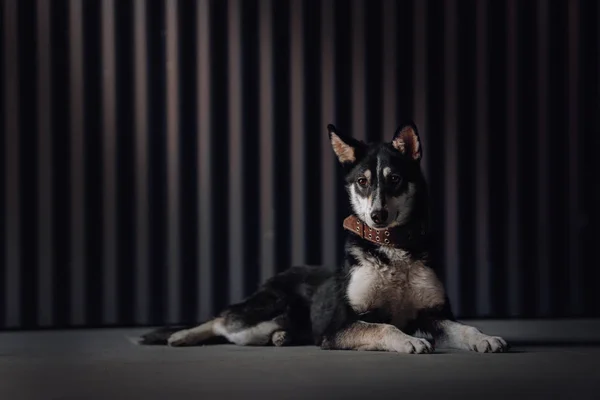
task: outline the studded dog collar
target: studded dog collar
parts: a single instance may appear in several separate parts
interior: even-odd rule
[[[355,216],[351,215],[346,218],[343,223],[343,227],[347,230],[352,232],[357,235],[366,240],[379,245],[394,247],[405,247],[413,240],[411,233],[404,230],[392,229],[374,229],[365,224]]]

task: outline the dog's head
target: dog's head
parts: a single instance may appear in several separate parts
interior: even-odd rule
[[[415,218],[423,217],[422,213],[426,190],[420,164],[422,149],[416,126],[411,122],[399,127],[390,143],[374,143],[368,144],[340,134],[333,125],[328,125],[329,136],[334,151],[345,172],[346,186],[351,206],[356,216],[370,227],[376,229],[385,229],[407,224]]]

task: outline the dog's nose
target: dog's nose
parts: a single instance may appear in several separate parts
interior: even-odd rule
[[[383,222],[387,220],[388,216],[388,212],[384,209],[374,211],[371,213],[371,217],[374,222],[378,224]]]

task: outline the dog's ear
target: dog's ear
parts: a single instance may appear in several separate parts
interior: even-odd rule
[[[352,138],[343,136],[339,133],[334,125],[330,124],[327,127],[333,150],[341,164],[346,165],[354,164],[358,159],[360,150],[362,143]]]
[[[415,123],[409,122],[402,125],[395,132],[392,142],[392,146],[397,150],[411,159],[417,161],[421,159],[422,155],[422,149],[417,129]]]

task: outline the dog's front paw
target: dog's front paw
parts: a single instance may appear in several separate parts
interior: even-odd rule
[[[184,346],[189,345],[192,339],[193,339],[193,335],[190,331],[186,329],[187,330],[181,330],[174,333],[168,338],[168,345],[173,347]]]
[[[484,353],[496,353],[509,351],[508,350],[509,347],[507,343],[503,338],[499,337],[486,336],[470,344],[473,351]]]
[[[395,341],[393,345],[393,350],[400,353],[419,354],[425,354],[434,352],[434,347],[428,340],[409,336],[405,338],[401,338]]]

